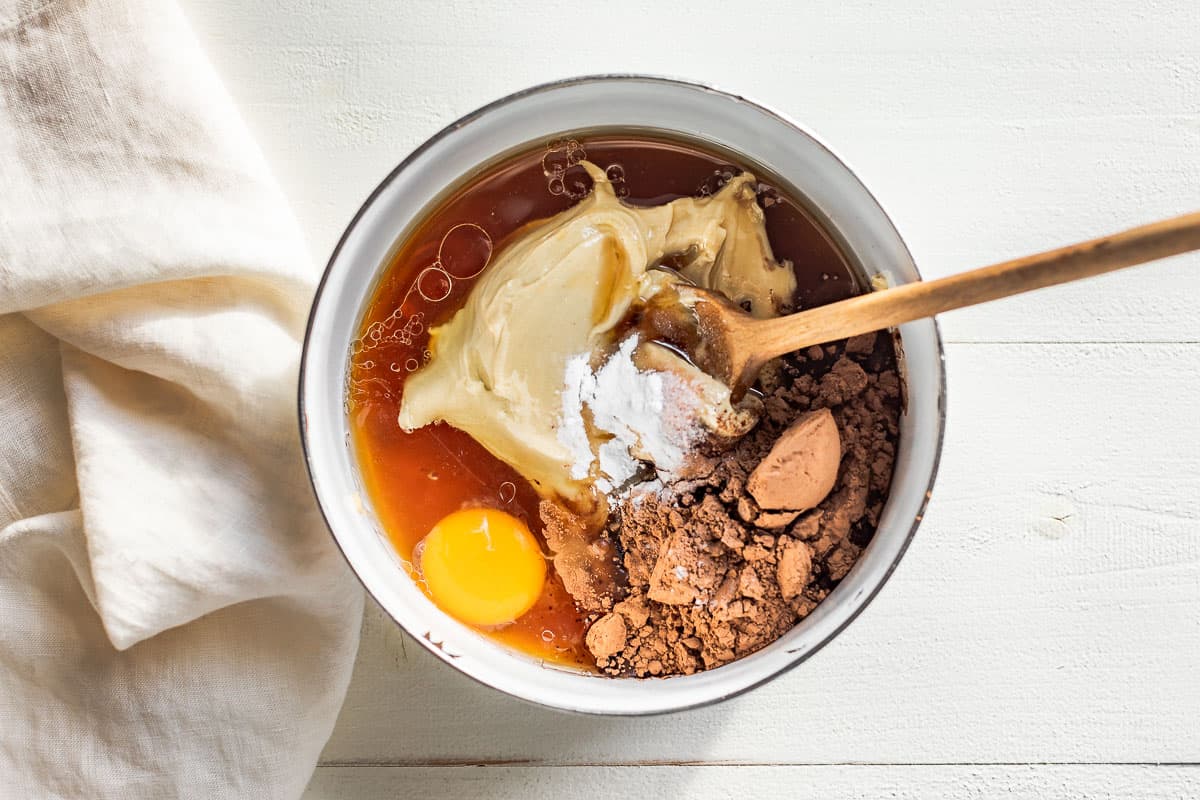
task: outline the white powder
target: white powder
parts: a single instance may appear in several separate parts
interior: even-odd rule
[[[558,439],[572,454],[571,476],[577,479],[586,477],[596,464],[599,487],[605,491],[624,486],[637,472],[642,461],[651,462],[660,472],[669,474],[682,464],[687,447],[692,443],[691,431],[678,423],[678,410],[667,406],[669,376],[663,373],[639,371],[632,360],[638,341],[633,336],[623,342],[615,353],[595,372],[590,371],[588,354],[575,356],[567,364]],[[597,438],[609,436],[594,447],[584,417],[585,408],[590,415],[592,431]]]
[[[598,448],[598,467],[602,477],[599,481],[601,489],[606,492],[624,484],[635,475],[638,469],[638,462],[632,458],[626,445],[619,438],[614,438],[601,443]]]
[[[579,480],[587,477],[590,471],[592,456],[591,446],[582,412],[586,386],[595,384],[595,379],[590,368],[586,354],[581,354],[568,360],[564,377],[565,385],[561,398],[561,411],[557,434],[558,441],[567,448],[573,459],[570,472],[571,479]]]

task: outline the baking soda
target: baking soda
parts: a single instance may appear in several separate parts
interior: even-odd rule
[[[668,406],[669,382],[675,378],[662,372],[639,371],[632,360],[638,341],[635,336],[626,339],[600,368],[593,372],[586,353],[569,359],[566,370],[558,439],[572,453],[571,476],[577,479],[585,478],[596,467],[598,484],[604,492],[623,487],[639,472],[642,462],[652,463],[660,473],[669,474],[682,465],[687,449],[697,436],[694,428],[680,422],[678,410]]]

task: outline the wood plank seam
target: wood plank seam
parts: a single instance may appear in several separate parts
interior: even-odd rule
[[[794,767],[1042,767],[1094,767],[1098,766],[1200,768],[1200,761],[915,761],[893,762],[871,761],[817,761],[807,762],[718,760],[704,761],[682,760],[662,760],[595,762],[553,762],[528,759],[433,759],[422,761],[391,761],[349,760],[323,761],[317,765],[322,768],[411,769],[482,767],[528,767],[540,769],[555,769],[669,767],[736,767],[759,768]]]

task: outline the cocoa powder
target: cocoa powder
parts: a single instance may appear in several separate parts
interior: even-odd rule
[[[760,378],[765,414],[758,427],[724,454],[694,457],[680,478],[659,490],[634,492],[610,516],[606,533],[622,555],[628,584],[624,598],[596,614],[586,640],[600,670],[611,675],[662,676],[713,668],[750,654],[780,637],[821,602],[851,568],[874,533],[891,481],[898,434],[901,389],[889,335],[868,335],[780,359]],[[816,507],[804,512],[760,509],[746,488],[750,475],[796,418],[823,407],[831,410],[841,438],[841,460],[834,488]]]

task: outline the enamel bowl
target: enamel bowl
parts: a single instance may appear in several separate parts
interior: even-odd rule
[[[299,391],[301,430],[312,483],[330,529],[354,572],[384,610],[423,646],[448,665],[489,686],[524,700],[569,711],[622,715],[669,712],[723,700],[763,683],[804,661],[851,623],[882,587],[902,557],[921,520],[937,470],[945,419],[943,352],[935,320],[909,323],[898,329],[906,396],[894,482],[874,538],[850,573],[819,607],[779,640],[751,656],[698,675],[654,679],[612,678],[574,671],[509,649],[440,612],[409,578],[378,523],[360,479],[350,441],[346,404],[349,353],[364,311],[391,253],[440,196],[504,152],[594,129],[635,129],[699,140],[736,153],[782,178],[835,238],[850,261],[868,279],[881,273],[892,286],[921,279],[903,240],[880,205],[847,165],[813,134],[779,114],[740,97],[696,84],[643,76],[599,76],[546,84],[503,98],[455,122],[424,143],[385,178],[354,217],[329,261],[314,301],[304,346]]]

